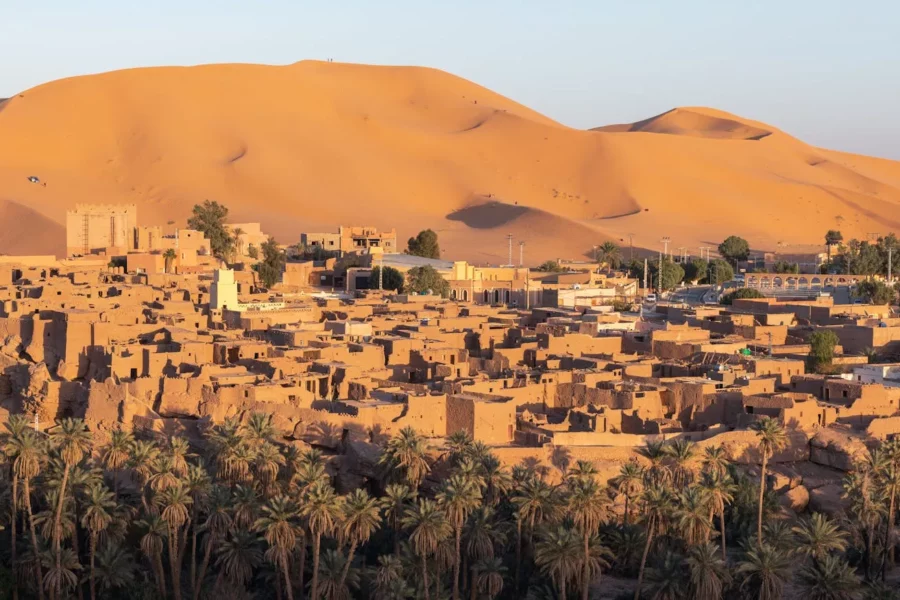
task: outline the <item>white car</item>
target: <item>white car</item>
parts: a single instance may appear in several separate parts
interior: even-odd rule
[[[644,301],[645,303],[652,304],[657,302],[657,298],[656,294],[649,294],[645,297]]]

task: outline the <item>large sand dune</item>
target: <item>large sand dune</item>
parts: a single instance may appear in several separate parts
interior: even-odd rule
[[[236,220],[257,220],[282,243],[296,242],[300,232],[357,223],[396,228],[403,239],[428,226],[438,231],[447,255],[493,263],[506,262],[508,232],[526,243],[526,261],[584,256],[605,239],[624,240],[632,232],[636,246],[656,248],[661,235],[671,236],[675,248],[715,244],[731,233],[746,236],[756,248],[774,248],[780,243],[817,243],[831,227],[853,237],[876,231],[900,230],[900,163],[816,149],[764,124],[709,109],[677,109],[638,123],[589,131],[573,130],[471,82],[433,69],[303,62],[288,66],[232,65],[128,70],[51,82],[13,97],[0,107],[0,209],[6,225],[0,232],[0,252],[62,252],[65,210],[79,202],[136,202],[141,223],[162,224],[186,219],[192,205],[209,197],[229,205]],[[28,183],[33,174],[47,186]]]

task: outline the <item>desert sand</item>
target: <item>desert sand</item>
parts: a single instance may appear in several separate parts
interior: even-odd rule
[[[396,227],[402,239],[427,226],[438,231],[447,256],[494,264],[506,261],[507,233],[526,243],[526,262],[589,256],[592,246],[611,239],[656,250],[661,235],[672,237],[671,248],[715,245],[730,233],[746,237],[756,249],[777,249],[778,245],[820,243],[826,230],[838,228],[848,237],[900,230],[900,163],[814,148],[768,125],[707,108],[679,108],[634,124],[609,126],[587,131],[570,128],[464,79],[431,68],[383,67],[306,61],[287,66],[219,65],[133,69],[56,81],[25,91],[0,104],[0,170],[0,253],[63,253],[65,210],[79,203],[136,203],[141,224],[183,223],[193,204],[210,198],[228,205],[235,221],[258,221],[283,244],[297,242],[301,231],[334,229],[339,223]],[[28,176],[38,176],[44,185],[29,183]]]

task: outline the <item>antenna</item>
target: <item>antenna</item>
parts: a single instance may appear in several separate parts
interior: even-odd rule
[[[522,267],[524,266],[524,259],[523,261],[525,243],[524,241],[520,241],[519,245],[520,253],[519,262],[519,266]]]

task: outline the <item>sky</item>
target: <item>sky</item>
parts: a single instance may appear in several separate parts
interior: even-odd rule
[[[420,65],[442,69],[484,85],[569,126],[581,128],[640,120],[679,106],[709,106],[768,123],[810,143],[827,148],[900,159],[900,15],[898,0],[714,0],[457,0],[453,2],[390,0],[256,0],[156,0],[147,3],[130,0],[1,0],[0,11],[0,98],[54,79],[128,67],[233,62],[287,64],[306,59],[332,59],[343,62]]]

